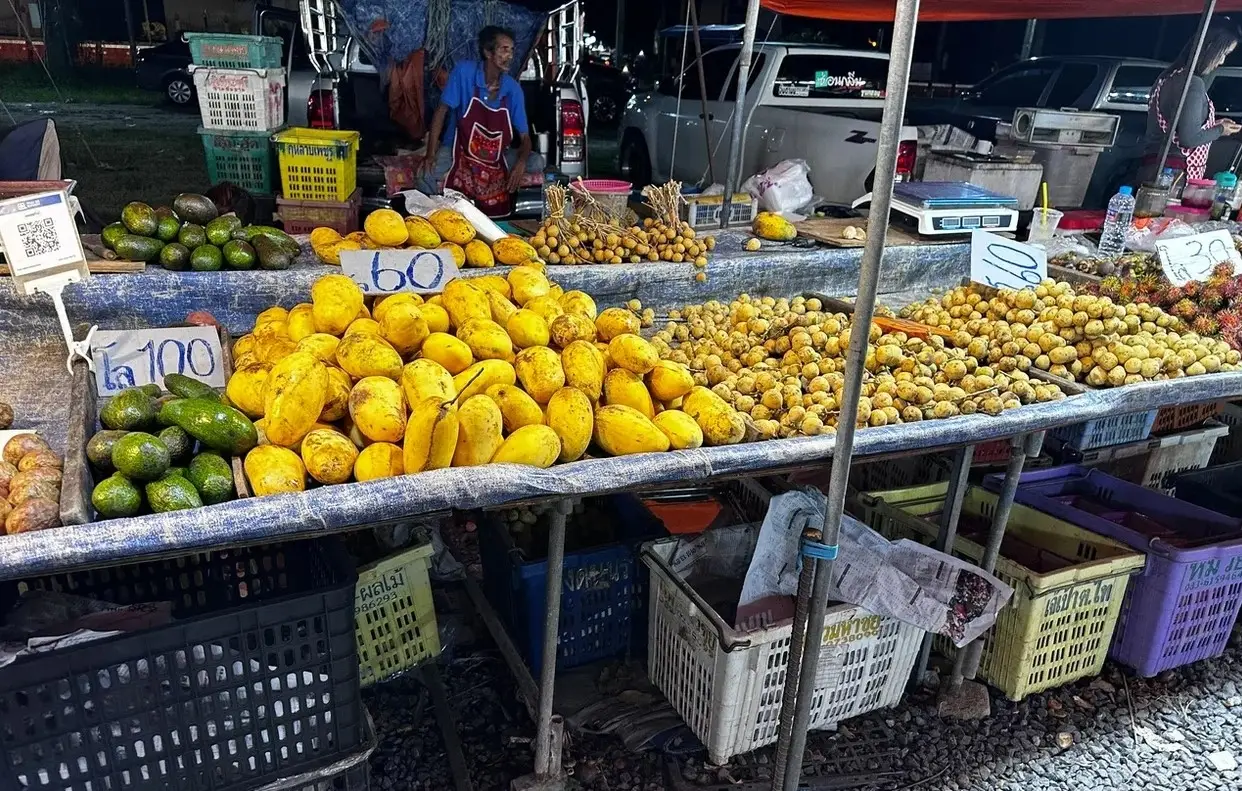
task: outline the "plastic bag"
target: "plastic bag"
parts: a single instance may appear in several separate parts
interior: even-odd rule
[[[785,215],[796,213],[814,199],[813,189],[809,181],[810,169],[804,159],[785,160],[770,168],[747,179],[741,188],[756,198],[762,210]]]

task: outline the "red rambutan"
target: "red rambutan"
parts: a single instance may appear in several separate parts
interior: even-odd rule
[[[1171,307],[1170,313],[1179,318],[1187,321],[1194,318],[1198,313],[1198,308],[1196,304],[1188,298],[1183,298]]]
[[[1219,323],[1213,318],[1206,315],[1199,315],[1191,322],[1190,326],[1191,330],[1201,336],[1206,337],[1216,335],[1219,330]]]
[[[1233,300],[1242,294],[1242,277],[1236,277],[1230,279],[1223,283],[1220,290],[1223,296],[1228,300]]]

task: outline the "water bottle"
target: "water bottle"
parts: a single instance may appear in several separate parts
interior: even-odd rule
[[[1125,249],[1125,236],[1134,216],[1135,202],[1131,186],[1122,186],[1109,203],[1098,248],[1098,255],[1103,258],[1110,258],[1122,254]]]

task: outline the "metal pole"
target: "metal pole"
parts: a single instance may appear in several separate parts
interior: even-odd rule
[[[1175,113],[1171,120],[1163,143],[1156,173],[1157,180],[1164,170],[1167,159],[1174,140],[1176,129],[1181,117],[1188,94],[1191,82],[1191,77],[1195,72],[1210,23],[1216,7],[1216,0],[1207,0],[1204,10],[1199,21],[1193,53],[1187,68],[1188,70]]]
[[[737,188],[743,157],[742,147],[746,120],[745,103],[746,90],[748,85],[760,4],[760,0],[748,0],[742,44],[738,64],[738,79],[731,134],[731,139],[720,223],[721,228],[726,227],[731,208],[732,197]]]
[[[625,0],[617,0],[615,39],[615,48],[614,48],[616,63],[615,65],[619,70],[622,66],[623,50],[625,27]]]
[[[796,700],[798,678],[793,669],[801,666],[805,644],[805,630],[807,622],[807,607],[812,596],[814,579],[817,562],[814,558],[804,557],[797,590],[793,627],[789,649],[789,659],[783,693],[778,735],[773,766],[773,788],[778,789],[783,787],[793,726],[794,705],[786,702]]]
[[[558,500],[550,516],[545,611],[539,705],[535,754],[535,775],[543,780],[559,772],[560,760],[552,761],[553,702],[559,629],[559,614],[563,576],[563,564],[566,527],[566,519],[572,508],[571,500]]]
[[[873,316],[891,204],[897,156],[904,116],[919,4],[919,0],[897,0],[887,84],[887,94],[877,148],[876,173],[868,221],[869,232],[863,253],[846,363],[847,376],[841,406],[825,513],[822,543],[831,546],[837,545],[847,486],[870,328]],[[806,641],[799,668],[793,667],[792,658],[785,678],[798,677],[793,723],[784,776],[784,791],[795,791],[800,784],[802,763],[822,639],[832,562],[824,561],[816,565],[812,597],[807,609]],[[787,694],[782,706],[790,701]]]
[[[1038,23],[1037,19],[1031,19],[1027,21],[1024,33],[1019,60],[1023,61],[1030,58]]]
[[[130,0],[122,0],[129,44],[130,60],[131,66],[137,67],[136,52],[136,42],[133,18]]]
[[[713,155],[711,142],[710,125],[712,119],[709,113],[705,77],[702,59],[702,53],[696,0],[687,0],[692,35],[693,39],[701,102],[701,112],[700,117],[704,134],[708,161],[708,174],[710,183],[715,183]]]

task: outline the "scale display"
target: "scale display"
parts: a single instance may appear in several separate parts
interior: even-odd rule
[[[894,185],[893,209],[913,219],[917,223],[919,234],[932,235],[966,233],[976,230],[1009,231],[1016,229],[1018,214],[1016,198],[999,194],[969,183],[955,182],[908,182]]]

